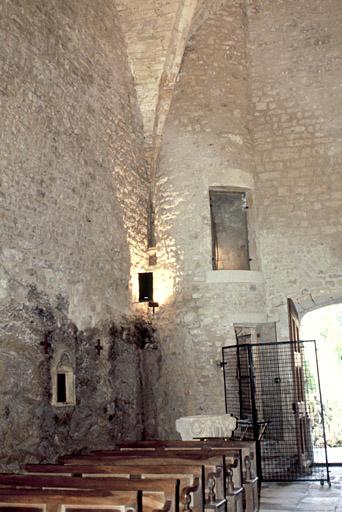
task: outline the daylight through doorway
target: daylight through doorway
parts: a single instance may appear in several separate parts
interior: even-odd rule
[[[342,464],[342,395],[341,391],[342,387],[342,304],[323,307],[305,314],[301,322],[300,329],[300,335],[301,339],[315,339],[317,343],[321,382],[322,393],[325,415],[325,422],[329,464]]]

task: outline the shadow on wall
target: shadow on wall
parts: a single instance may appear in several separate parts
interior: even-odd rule
[[[2,441],[0,449],[0,463],[5,467],[14,469],[18,463],[34,461],[52,461],[59,455],[66,452],[109,447],[120,439],[141,439],[144,434],[145,398],[154,387],[153,380],[158,374],[159,354],[157,337],[153,326],[140,317],[126,317],[117,322],[106,322],[97,327],[81,331],[68,318],[68,301],[59,295],[53,303],[33,286],[28,292],[26,304],[8,304],[1,317],[6,319],[1,328],[0,371],[2,386],[0,397],[0,409],[3,413],[0,422],[0,433]],[[149,428],[154,428],[153,409],[152,405],[149,420]],[[146,357],[149,365],[149,372],[144,372]]]

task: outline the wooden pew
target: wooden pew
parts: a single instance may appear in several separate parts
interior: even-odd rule
[[[242,449],[224,445],[217,447],[213,445],[205,447],[200,447],[197,445],[193,447],[184,447],[182,441],[176,441],[177,446],[172,448],[170,441],[170,446],[166,448],[162,446],[134,449],[110,450],[99,450],[89,453],[99,456],[110,456],[115,454],[119,456],[123,454],[129,457],[164,457],[169,460],[175,456],[186,459],[190,457],[199,459],[216,457],[217,461],[217,467],[220,468],[217,475],[210,475],[214,486],[216,486],[219,496],[226,497],[226,482],[228,470],[232,469],[234,486],[239,490],[242,486],[242,480],[243,476],[242,465]],[[251,508],[248,512],[252,512]],[[216,483],[216,476],[217,478],[217,486]]]
[[[197,488],[195,486],[191,487],[186,485],[187,481],[183,478],[147,479],[140,479],[132,480],[125,478],[99,477],[93,478],[86,477],[62,476],[47,476],[8,474],[0,474],[0,488],[35,489],[65,490],[70,489],[81,492],[85,491],[94,490],[108,492],[118,492],[129,491],[137,493],[142,493],[143,498],[148,497],[153,497],[159,500],[160,503],[171,502],[170,512],[190,512],[190,492],[192,492]]]
[[[94,455],[108,457],[114,456],[118,457],[122,456],[126,457],[160,457],[185,459],[195,459],[202,460],[206,458],[217,458],[218,464],[222,465],[222,461],[224,461],[227,468],[230,467],[234,470],[235,481],[238,486],[241,482],[241,469],[240,465],[241,457],[241,448],[227,446],[217,447],[187,447],[181,446],[171,447],[161,447],[138,448],[106,450],[99,450],[90,452],[89,455]]]
[[[234,468],[236,481],[238,482],[237,490],[241,488],[240,452],[231,450],[229,452],[223,450],[217,451],[213,449],[207,450],[190,450],[169,451],[161,450],[138,451],[120,452],[120,450],[104,451],[99,451],[84,455],[69,455],[60,457],[59,461],[64,464],[92,464],[99,465],[103,464],[110,465],[117,464],[121,465],[142,464],[146,465],[151,464],[165,465],[170,466],[182,463],[200,465],[204,467],[205,475],[205,482],[208,483],[210,475],[211,488],[216,488],[216,493],[219,500],[226,499],[226,471]],[[229,501],[236,503],[235,510],[238,511],[242,508],[239,504],[241,498],[240,493],[236,493],[235,497],[230,496]],[[212,466],[216,467],[215,474],[210,469]],[[212,503],[216,500],[208,497]]]
[[[258,512],[259,508],[258,483],[256,468],[256,461],[255,442],[251,441],[243,441],[228,439],[208,439],[202,440],[185,441],[169,440],[132,441],[118,443],[118,449],[123,452],[138,451],[159,451],[164,450],[168,451],[213,449],[216,450],[227,450],[225,449],[241,450],[241,456],[242,480],[245,493],[244,499],[246,512]]]
[[[29,464],[22,467],[26,474],[37,475],[73,476],[82,477],[102,477],[100,476],[121,478],[148,479],[175,478],[182,481],[183,487],[191,487],[195,489],[190,493],[193,498],[191,507],[194,512],[199,512],[203,511],[204,505],[204,489],[202,486],[202,480],[203,476],[201,466],[179,465],[175,465],[170,467],[162,465],[122,465],[102,466],[92,465],[88,466],[84,465]],[[215,470],[213,465],[213,471]]]
[[[40,465],[28,465],[24,466],[24,470],[30,474],[43,475],[50,475],[49,474],[70,476],[99,477],[103,476],[110,477],[155,479],[156,478],[174,478],[178,479],[183,487],[191,488],[191,495],[194,496],[193,507],[194,512],[199,512],[203,510],[202,488],[200,484],[202,477],[201,468],[192,466],[174,466],[170,467],[164,466],[141,466],[137,465],[131,466],[97,466],[93,465],[89,466],[81,465],[76,466],[74,465],[67,466],[59,465]]]
[[[154,450],[158,449],[173,450],[204,449],[213,449],[218,450],[227,448],[231,448],[234,450],[241,450],[242,460],[246,457],[250,457],[251,466],[251,470],[254,475],[257,476],[255,442],[253,441],[244,441],[229,439],[208,438],[203,440],[184,441],[176,440],[156,440],[134,441],[127,441],[118,443],[117,447],[120,451],[137,450]],[[242,467],[244,473],[246,468]]]
[[[241,484],[241,476],[239,464],[240,458],[239,452],[229,453],[229,456],[222,452],[217,452],[211,449],[210,453],[205,451],[198,452],[190,451],[156,452],[158,451],[140,452],[123,452],[112,450],[113,451],[92,453],[81,455],[67,455],[59,458],[59,462],[63,464],[80,464],[113,465],[163,465],[170,466],[182,464],[199,465],[204,467],[206,480],[212,472],[212,468],[216,467],[217,478],[218,484],[217,488],[220,494],[225,487],[224,480],[224,473],[226,468],[233,467],[236,472],[237,483]]]
[[[92,511],[97,512],[101,509],[106,509],[111,512],[169,512],[173,509],[171,502],[166,501],[163,503],[153,495],[149,496],[148,493],[141,501],[136,491],[128,491],[118,492],[61,490],[21,489],[8,489],[0,489],[0,512],[55,512],[63,510],[66,512],[71,512]]]

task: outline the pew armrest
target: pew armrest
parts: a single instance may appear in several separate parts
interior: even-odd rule
[[[164,505],[161,509],[155,509],[151,512],[169,512],[171,510],[172,506],[172,502],[169,500],[167,500]]]
[[[191,498],[190,494],[198,491],[200,485],[199,478],[197,477],[195,478],[194,479],[193,483],[191,486],[187,486],[182,489],[180,495],[180,500],[183,506],[183,510],[186,511],[191,511],[191,507],[190,506],[191,502]]]

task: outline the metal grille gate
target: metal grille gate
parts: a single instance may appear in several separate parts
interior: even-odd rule
[[[280,342],[238,345],[223,347],[223,363],[225,390],[226,412],[235,415],[239,420],[235,437],[242,439],[252,439],[256,441],[258,475],[264,481],[320,480],[322,484],[326,481],[330,484],[326,445],[323,410],[318,367],[316,341],[288,341]]]

